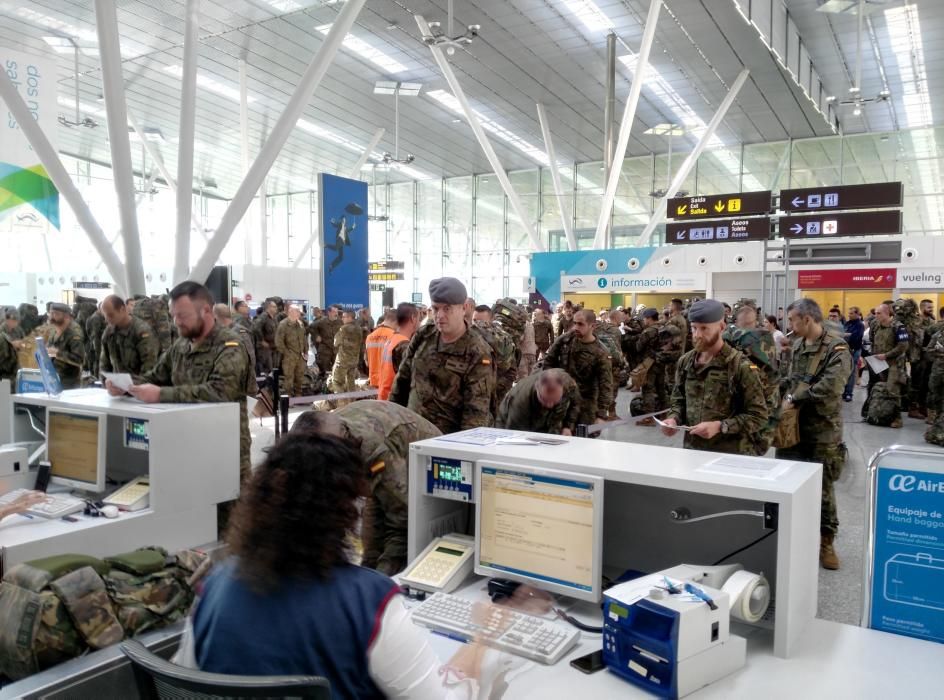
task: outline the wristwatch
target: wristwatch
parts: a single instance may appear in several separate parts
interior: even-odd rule
[[[727,421],[728,420],[721,420],[720,423],[720,432],[723,434],[728,434],[729,430],[729,425]]]
[[[795,399],[793,394],[787,394],[785,398],[786,398],[786,400],[792,404],[795,404]]]

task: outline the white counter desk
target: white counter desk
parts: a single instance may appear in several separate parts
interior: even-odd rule
[[[58,399],[42,394],[13,395],[14,433],[19,428],[24,435],[14,435],[14,440],[35,439],[35,434],[23,428],[22,409],[31,408],[41,414],[48,407],[63,411],[75,410],[102,415],[106,421],[106,474],[119,482],[140,475],[148,475],[150,483],[150,503],[147,508],[112,519],[76,515],[78,522],[9,516],[0,523],[0,563],[4,569],[21,562],[62,553],[81,553],[102,557],[149,545],[160,545],[172,551],[217,539],[217,504],[239,497],[239,408],[237,404],[147,404],[123,398],[112,398],[102,389],[81,389],[64,392]],[[148,437],[147,446],[128,447],[125,436],[128,419],[144,423]],[[34,485],[35,472],[0,480],[0,493]],[[118,486],[109,486],[106,492],[114,491]]]

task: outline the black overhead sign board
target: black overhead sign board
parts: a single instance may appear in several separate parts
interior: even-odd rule
[[[772,211],[770,190],[769,191],[750,192],[670,198],[667,203],[667,218],[679,220],[706,218],[732,217],[741,217],[753,214],[766,214]]]
[[[902,217],[900,210],[886,211],[818,214],[814,216],[798,216],[780,217],[779,222],[779,234],[781,238],[802,239],[812,239],[835,236],[884,235],[901,233]]]
[[[713,221],[673,223],[666,224],[666,242],[674,244],[688,244],[761,240],[768,240],[770,236],[770,217],[756,217]]]
[[[895,207],[900,207],[903,203],[903,186],[901,182],[869,184],[782,190],[780,194],[780,209],[785,212],[815,212],[827,210],[861,209]]]

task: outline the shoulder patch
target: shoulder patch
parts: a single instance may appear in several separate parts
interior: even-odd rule
[[[381,460],[371,465],[370,470],[371,474],[377,474],[385,469],[385,462]]]
[[[481,362],[481,364],[486,365],[491,365],[491,360],[488,358],[483,358]]]
[[[226,341],[224,344],[225,347],[237,347],[241,344],[237,341]]]
[[[848,350],[848,346],[846,344],[842,343],[834,346],[835,351],[836,350]]]

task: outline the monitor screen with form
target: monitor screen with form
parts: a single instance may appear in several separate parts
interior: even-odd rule
[[[548,469],[479,463],[476,532],[476,573],[502,577],[528,583],[547,590],[586,600],[599,601],[601,597],[603,478]]]
[[[47,416],[46,434],[47,438],[47,459],[52,464],[51,475],[53,482],[90,491],[103,491],[105,475],[104,417],[96,414],[49,409]]]

